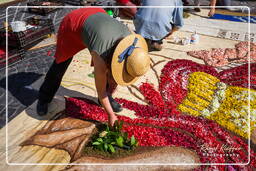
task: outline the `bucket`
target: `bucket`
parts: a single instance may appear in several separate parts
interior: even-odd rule
[[[11,22],[11,27],[13,32],[18,32],[27,30],[26,29],[26,23],[22,21],[13,21],[15,22]]]

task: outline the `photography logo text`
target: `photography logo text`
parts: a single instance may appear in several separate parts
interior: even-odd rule
[[[200,150],[203,152],[203,156],[215,156],[213,157],[220,156],[231,156],[229,157],[234,156],[239,157],[239,153],[237,151],[241,150],[241,148],[239,147],[231,146],[224,144],[220,145],[219,143],[217,146],[210,146],[210,145],[206,143],[200,146]]]

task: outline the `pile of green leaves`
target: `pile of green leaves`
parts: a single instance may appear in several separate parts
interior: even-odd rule
[[[131,138],[128,138],[128,134],[126,132],[122,132],[123,121],[119,121],[121,122],[115,122],[114,126],[110,129],[109,126],[106,125],[105,130],[104,130],[93,138],[92,143],[92,144],[96,149],[107,152],[114,153],[120,148],[128,150],[131,150],[138,146],[138,142],[132,134]]]

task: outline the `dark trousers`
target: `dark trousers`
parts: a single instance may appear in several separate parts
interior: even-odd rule
[[[38,96],[39,101],[46,103],[50,103],[52,100],[57,91],[60,86],[63,76],[65,73],[68,67],[71,62],[73,57],[64,62],[57,64],[55,60],[54,63],[53,63],[47,73],[44,81],[40,88],[39,93],[39,98]]]

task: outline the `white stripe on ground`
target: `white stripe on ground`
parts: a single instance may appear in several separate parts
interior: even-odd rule
[[[0,16],[1,17],[7,15],[4,13],[1,15]]]
[[[58,11],[56,11],[54,16],[53,19],[53,23],[55,23],[55,21]]]
[[[0,20],[3,19],[5,20],[6,16],[4,16],[0,18]],[[8,17],[9,17],[13,15],[14,14],[10,14],[10,16],[8,13]]]
[[[23,12],[21,18],[22,21],[25,15],[25,12]],[[26,1],[29,2],[30,2],[30,0]]]
[[[15,19],[17,15],[18,9],[20,8],[16,8],[15,11],[14,16],[12,20],[13,21],[15,21]],[[19,2],[17,6],[20,6],[20,4]]]

